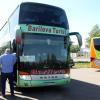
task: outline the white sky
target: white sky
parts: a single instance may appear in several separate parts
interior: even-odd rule
[[[0,6],[0,28],[2,25],[7,19],[12,12],[20,2],[24,1],[28,1],[37,2],[49,4],[58,6],[64,9],[66,12],[68,19],[70,28],[70,32],[74,31],[79,32],[82,36],[83,40],[83,44],[84,46],[84,42],[89,33],[95,24],[100,24],[100,0],[2,0],[2,1],[0,0],[1,1]]]

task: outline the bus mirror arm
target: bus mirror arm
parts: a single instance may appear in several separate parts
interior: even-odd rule
[[[68,34],[71,35],[76,35],[76,36],[78,40],[79,45],[81,48],[82,44],[82,39],[81,35],[77,32],[72,32]]]

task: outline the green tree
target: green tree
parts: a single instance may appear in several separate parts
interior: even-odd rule
[[[91,38],[96,37],[100,37],[100,28],[98,24],[96,24],[89,33],[89,37],[86,38],[86,45],[85,43],[86,47],[90,48],[89,47],[89,46]]]
[[[80,51],[80,49],[78,45],[71,45],[70,49],[71,53],[78,53],[76,52]]]

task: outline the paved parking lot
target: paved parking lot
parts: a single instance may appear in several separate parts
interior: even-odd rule
[[[72,69],[71,72],[71,78],[74,79],[78,80],[89,83],[94,84],[100,86],[100,69],[92,68],[80,68],[78,69]]]

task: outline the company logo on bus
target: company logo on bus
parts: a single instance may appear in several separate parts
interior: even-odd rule
[[[56,76],[41,76],[40,79],[57,79],[59,77],[55,75]]]
[[[55,70],[49,69],[47,70],[33,70],[32,69],[31,74],[37,75],[41,75],[54,74],[65,74],[66,72],[66,70]]]

